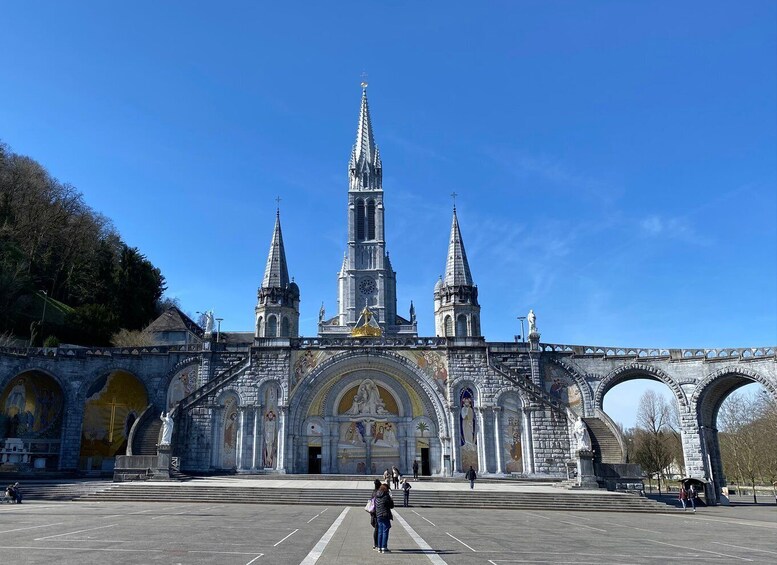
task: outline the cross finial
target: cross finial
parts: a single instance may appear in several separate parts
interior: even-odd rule
[[[361,85],[361,86],[364,91],[368,87],[368,83],[367,81],[368,75],[366,72],[362,72],[361,75],[361,80],[362,78]]]
[[[452,197],[453,201],[453,207],[455,211],[456,205],[456,197],[459,195],[455,192],[452,192],[450,196]]]

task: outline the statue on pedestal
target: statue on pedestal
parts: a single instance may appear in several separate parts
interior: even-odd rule
[[[174,421],[171,413],[169,411],[168,413],[162,412],[160,416],[160,420],[162,421],[162,426],[160,446],[168,445],[169,446],[171,442],[173,429],[174,425]]]
[[[576,441],[576,451],[592,451],[592,446],[591,439],[586,425],[579,416],[574,425],[573,431]]]
[[[531,308],[527,316],[527,320],[529,325],[529,335],[538,333],[536,323],[536,316],[533,311]]]

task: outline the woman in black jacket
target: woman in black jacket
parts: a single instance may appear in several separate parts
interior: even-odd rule
[[[373,528],[373,550],[378,550],[378,524],[375,509],[370,513],[371,519],[371,524]],[[374,490],[371,496],[372,500],[375,498],[381,485],[381,481],[378,479],[374,479]]]
[[[389,532],[391,526],[390,522],[393,518],[391,510],[394,506],[393,500],[389,492],[388,485],[384,483],[380,486],[375,497],[375,510],[378,526],[378,548],[381,553],[386,553],[390,551],[387,546],[388,542]]]

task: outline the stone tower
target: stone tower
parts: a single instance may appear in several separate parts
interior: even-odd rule
[[[299,327],[299,309],[300,293],[297,284],[289,279],[288,271],[278,211],[277,210],[275,224],[262,283],[258,290],[258,299],[255,311],[255,337],[298,337]]]
[[[338,313],[334,318],[319,321],[319,335],[348,335],[355,326],[363,309],[369,307],[384,335],[417,335],[416,323],[398,316],[396,304],[396,274],[393,270],[386,247],[384,227],[384,206],[382,180],[382,161],[374,138],[365,83],[363,86],[356,141],[352,151],[348,169],[349,180],[348,201],[348,236],[347,247],[338,276]]]
[[[445,277],[439,279],[435,286],[434,293],[435,315],[435,327],[436,335],[442,337],[480,337],[480,308],[477,298],[478,291],[473,282],[460,230],[455,206],[454,206],[452,224],[446,266]]]

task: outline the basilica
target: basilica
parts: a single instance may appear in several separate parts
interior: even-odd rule
[[[686,475],[707,481],[710,497],[719,497],[725,484],[716,425],[718,407],[730,392],[745,384],[756,381],[777,398],[777,357],[774,347],[691,349],[633,348],[543,343],[533,312],[528,313],[529,330],[526,341],[489,342],[481,334],[478,288],[471,272],[455,206],[452,215],[445,273],[429,290],[434,309],[435,336],[418,336],[414,304],[405,319],[397,310],[396,275],[389,258],[384,217],[383,167],[363,85],[355,143],[348,164],[347,235],[338,276],[337,312],[329,317],[321,307],[317,336],[299,336],[300,286],[289,277],[279,212],[275,218],[265,270],[257,294],[252,331],[221,333],[209,316],[203,328],[174,307],[146,328],[156,345],[131,348],[0,348],[0,472],[38,472],[113,473],[118,481],[181,473],[273,473],[375,475],[394,465],[406,473],[416,461],[423,476],[456,476],[472,468],[481,476],[569,479],[610,488],[627,488],[624,474],[625,448],[618,428],[603,410],[603,395],[622,381],[644,377],[666,384],[678,405]]]

